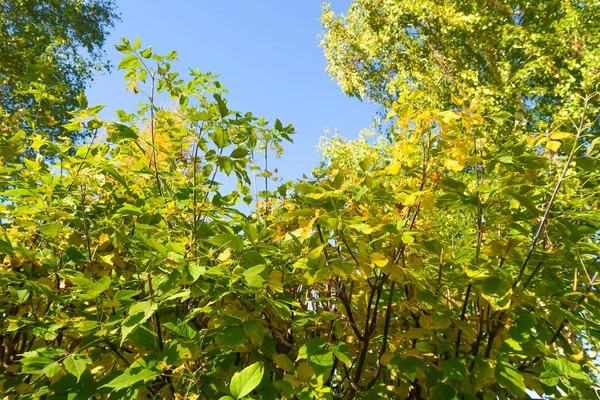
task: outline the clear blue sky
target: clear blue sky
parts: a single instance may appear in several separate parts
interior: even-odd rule
[[[338,128],[344,137],[354,138],[362,128],[369,127],[376,110],[375,105],[347,97],[325,71],[325,60],[317,36],[321,30],[319,21],[321,0],[259,0],[255,1],[233,0],[128,0],[117,2],[122,18],[107,41],[107,54],[114,66],[119,63],[121,56],[113,47],[123,37],[133,40],[136,36],[140,36],[143,49],[151,44],[155,53],[164,54],[171,50],[178,50],[179,59],[174,69],[184,73],[190,67],[220,75],[219,81],[229,90],[228,107],[237,111],[249,112],[273,122],[277,117],[285,124],[292,123],[297,131],[293,144],[286,144],[283,158],[274,163],[285,180],[297,178],[309,173],[319,163],[319,155],[315,148],[325,127]],[[124,90],[123,72],[114,68],[111,74],[97,75],[88,92],[89,104],[105,104],[107,108],[102,117],[111,119],[118,108],[130,110],[139,98]],[[351,0],[333,0],[334,11],[345,11]]]

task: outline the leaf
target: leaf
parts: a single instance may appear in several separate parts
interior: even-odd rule
[[[508,392],[514,396],[521,398],[525,396],[526,392],[526,388],[522,377],[516,369],[510,364],[504,361],[498,361],[494,373],[499,385],[508,390]]]
[[[237,399],[243,398],[247,395],[259,385],[262,379],[264,372],[264,366],[262,362],[257,362],[245,368],[240,372],[235,373],[231,380],[230,389],[233,396]]]
[[[118,69],[124,69],[135,68],[139,66],[140,66],[140,62],[137,57],[136,55],[132,54],[131,55],[125,56],[121,61],[118,66]]]
[[[381,268],[386,266],[388,264],[389,260],[386,256],[380,253],[375,252],[370,255],[371,262],[376,266]]]
[[[236,235],[229,233],[225,233],[216,235],[208,240],[209,243],[216,245],[220,247],[227,247],[233,250],[242,250],[243,246],[243,240]]]
[[[465,363],[465,360],[457,358],[452,358],[445,361],[444,366],[443,375],[445,380],[461,379],[467,376],[467,371]]]
[[[390,361],[389,365],[397,369],[401,374],[407,378],[412,381],[416,378],[419,371],[423,372],[427,371],[427,367],[422,358],[410,356],[403,358],[395,357]]]
[[[130,333],[137,327],[143,323],[151,317],[158,308],[158,306],[156,303],[149,301],[144,301],[135,303],[131,306],[129,310],[129,315],[125,319],[122,324],[121,333],[122,331],[121,345]]]
[[[262,345],[265,336],[264,327],[260,322],[256,321],[245,321],[242,325],[245,334],[250,340],[253,344],[259,347]]]
[[[428,398],[428,400],[458,400],[457,394],[457,390],[452,386],[448,384],[441,384],[431,388],[431,394]]]
[[[218,331],[216,335],[216,341],[219,346],[223,347],[232,348],[243,343],[246,337],[245,332],[242,327],[238,326],[228,326]]]
[[[246,157],[249,153],[247,149],[241,148],[237,148],[233,150],[230,155],[231,158],[242,158]]]
[[[126,370],[120,375],[101,387],[111,388],[116,391],[130,387],[139,382],[148,382],[160,375],[155,362],[147,363],[147,361],[142,358],[137,360]]]
[[[591,384],[590,379],[587,374],[583,372],[580,365],[569,361],[563,357],[555,359],[551,358],[544,359],[543,363],[545,371],[540,374],[540,382],[549,386],[555,386],[560,383],[569,386],[568,381],[572,379],[583,381],[586,384]]]
[[[510,283],[504,279],[497,277],[489,277],[484,279],[481,285],[481,294],[490,304],[494,310],[509,308],[512,294],[512,287]]]
[[[546,148],[555,152],[561,147],[561,142],[557,141],[548,141],[546,144]]]
[[[558,131],[560,132],[554,132],[550,134],[550,138],[553,140],[558,140],[562,139],[569,138],[573,137],[573,134],[568,132],[562,132]]]
[[[334,345],[330,345],[330,348],[333,352],[336,357],[342,362],[347,365],[351,365],[352,363],[351,355],[350,350],[347,344],[343,342],[338,343],[340,344]]]
[[[152,56],[152,52],[151,47],[149,47],[144,50],[141,51],[140,54],[143,58],[150,58]]]
[[[64,361],[63,363],[68,372],[72,374],[77,377],[77,382],[79,382],[81,376],[86,370],[86,364],[93,362],[90,358],[84,355],[78,354],[70,354]]]
[[[228,132],[221,127],[222,126],[217,126],[214,131],[209,135],[213,141],[217,148],[221,149],[226,147],[231,143],[230,140]]]
[[[62,224],[58,223],[51,223],[39,226],[39,231],[43,234],[52,238],[57,237],[58,233],[60,233],[61,232],[63,228]]]
[[[287,355],[283,354],[273,354],[273,359],[277,366],[283,370],[289,373],[295,373],[295,370],[293,362],[289,359]]]
[[[143,214],[143,210],[136,206],[129,204],[125,204],[125,205],[116,211],[115,216],[120,215],[141,215]]]
[[[112,142],[117,142],[126,139],[138,139],[138,134],[131,127],[118,123],[113,123],[112,128],[114,128],[114,133],[108,136]]]

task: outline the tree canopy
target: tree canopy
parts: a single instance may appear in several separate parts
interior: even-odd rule
[[[0,285],[5,288],[0,297],[0,390],[8,399],[51,398],[325,399],[501,400],[543,398],[597,399],[600,329],[598,292],[600,215],[597,196],[600,174],[598,139],[592,110],[597,101],[596,82],[577,78],[573,96],[556,111],[561,124],[542,132],[498,115],[511,100],[499,106],[500,92],[456,91],[419,83],[417,74],[382,105],[386,111],[391,141],[346,140],[336,137],[321,144],[325,159],[311,177],[277,186],[267,158],[293,139],[294,127],[230,109],[226,91],[213,75],[192,69],[186,78],[171,70],[176,52],[164,56],[124,39],[116,48],[124,55],[120,65],[132,95],[142,97],[135,110],[119,110],[111,122],[97,117],[102,106],[91,105],[80,95],[80,108],[63,128],[72,132],[89,130],[92,141],[84,145],[32,133],[25,147],[15,148],[24,165],[4,161],[0,176]],[[1,146],[10,147],[11,132],[21,129],[16,122],[5,126]],[[172,97],[172,106],[158,106],[157,95]],[[28,148],[51,155],[45,158],[27,153]],[[251,211],[242,211],[241,202],[253,205]]]
[[[1,0],[0,5],[0,105],[6,117],[29,119],[42,128],[49,137],[56,139],[58,135],[68,133],[60,127],[71,117],[68,113],[78,107],[76,98],[85,87],[95,71],[107,68],[102,47],[117,17],[114,0],[97,0],[93,1],[73,0]],[[30,129],[32,124],[26,123],[22,127]]]
[[[427,91],[433,105],[444,108],[452,106],[451,95],[463,98],[477,98],[486,108],[486,112],[525,126],[529,131],[544,132],[555,129],[564,122],[559,116],[581,106],[576,97],[596,92],[600,72],[600,3],[596,0],[574,2],[558,0],[544,1],[458,1],[354,0],[345,14],[337,15],[326,4],[322,18],[323,27],[322,44],[328,64],[327,69],[345,93],[377,102],[389,108],[403,91],[417,89]],[[592,119],[599,111],[597,98],[587,108]]]

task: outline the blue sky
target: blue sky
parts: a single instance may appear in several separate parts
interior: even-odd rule
[[[138,35],[141,39],[142,47],[153,46],[154,53],[165,54],[172,49],[178,51],[179,59],[174,68],[183,73],[190,67],[220,75],[219,81],[229,90],[228,105],[231,109],[244,112],[249,111],[272,122],[278,117],[284,125],[292,123],[297,131],[293,144],[286,144],[283,157],[273,164],[285,180],[297,178],[309,173],[319,163],[319,155],[315,148],[325,127],[338,128],[343,137],[355,138],[362,128],[369,127],[377,109],[375,105],[346,96],[325,71],[326,63],[317,36],[321,30],[318,20],[321,8],[321,0],[262,0],[258,1],[228,0],[161,0],[121,0],[118,4],[122,19],[116,26],[107,42],[108,59],[116,66],[122,57],[113,47],[123,37],[133,40]],[[115,69],[109,74],[97,75],[87,94],[90,104],[103,104],[107,106],[104,117],[112,118],[116,109],[131,110],[139,98],[124,90],[123,72]],[[345,11],[351,0],[333,0],[334,11]]]

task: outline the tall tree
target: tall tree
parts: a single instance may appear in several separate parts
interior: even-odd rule
[[[324,30],[322,44],[328,63],[327,70],[338,82],[345,93],[374,101],[389,107],[403,91],[419,88],[427,91],[434,106],[443,108],[452,106],[450,94],[464,98],[477,98],[491,112],[531,131],[545,132],[569,120],[561,117],[567,112],[572,117],[573,108],[581,109],[574,95],[583,95],[594,91],[600,80],[600,2],[596,0],[574,1],[551,0],[547,1],[504,0],[484,1],[475,0],[457,1],[355,0],[345,14],[336,15],[326,4],[322,18]],[[588,115],[598,115],[598,100],[589,104]]]
[[[118,18],[113,0],[0,0],[0,105],[6,117],[11,115],[31,122],[22,125],[26,132],[30,128],[32,122],[52,139],[67,132],[61,127],[70,117],[68,112],[77,107],[77,97],[92,77],[94,70],[107,69],[108,65],[103,61],[104,55],[102,48],[110,29]]]

